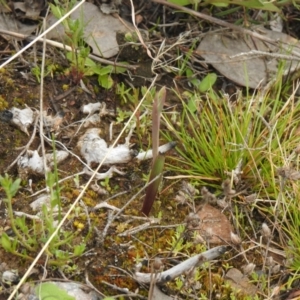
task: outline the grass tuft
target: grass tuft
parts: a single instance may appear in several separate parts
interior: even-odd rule
[[[174,157],[168,167],[179,174],[193,176],[198,179],[204,184],[219,187],[221,182],[230,176],[237,185],[246,180],[254,190],[263,190],[270,196],[274,187],[274,176],[277,168],[286,165],[288,159],[299,143],[299,135],[297,131],[299,124],[299,118],[300,108],[292,97],[284,101],[277,97],[267,96],[261,102],[258,97],[245,99],[240,96],[235,103],[226,98],[208,98],[204,99],[198,95],[192,96],[186,103],[182,98],[182,113],[180,118],[175,118],[169,114],[164,116],[168,130],[163,133],[168,139],[177,141],[179,157]]]

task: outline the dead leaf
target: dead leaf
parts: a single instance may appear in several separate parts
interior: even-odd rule
[[[278,41],[288,44],[290,50],[300,46],[299,41],[286,34],[280,32],[276,32],[263,28],[263,33],[266,37],[274,40],[274,44],[266,43],[259,39],[252,36],[242,34],[237,32],[225,31],[210,33],[206,34],[202,40],[197,50],[203,58],[223,75],[227,78],[240,85],[249,87],[255,89],[268,83],[275,75],[278,69],[278,63],[282,59],[265,55],[249,54],[250,51],[260,51],[272,54],[284,54],[289,55],[288,51],[282,49]],[[285,70],[295,71],[298,67],[299,63],[296,61],[286,61]],[[247,55],[237,56],[242,53]]]
[[[23,2],[15,2],[13,3],[14,7],[14,10],[19,10],[25,13],[25,14],[24,18],[31,19],[35,20],[39,18],[41,12],[45,7],[45,1],[37,0],[26,0]]]
[[[233,232],[233,229],[229,221],[225,215],[219,210],[208,204],[205,204],[198,213],[200,220],[200,225],[199,229],[201,236],[211,244],[224,244],[224,242],[231,243],[231,232]]]
[[[151,299],[154,300],[171,300],[176,298],[172,297],[171,297],[165,294],[159,289],[157,285],[154,285],[151,295],[149,292],[149,296],[151,296]]]
[[[118,6],[119,4],[114,2],[119,2],[117,1],[110,1],[110,3],[103,3],[100,5],[100,9],[104,14],[108,14],[119,13]]]
[[[50,195],[46,194],[42,194],[35,200],[31,203],[30,202],[30,207],[31,207],[33,211],[41,211],[43,206],[44,205],[49,208],[50,208],[51,204],[51,200]]]
[[[12,14],[0,14],[0,30],[5,31],[15,32],[28,36],[38,27],[38,24],[31,25],[25,24],[22,23],[15,19]],[[4,34],[0,36],[2,36],[7,40],[16,39],[18,38],[7,35],[4,35]]]
[[[241,290],[244,294],[249,295],[253,295],[253,297],[256,293],[257,289],[254,285],[250,283],[249,279],[245,276],[239,270],[235,268],[232,268],[226,273],[225,278],[230,285],[234,288],[238,290]]]
[[[286,179],[293,180],[299,180],[300,178],[300,172],[296,170],[291,169],[287,167],[281,167],[283,168],[278,168],[277,171],[278,175]]]

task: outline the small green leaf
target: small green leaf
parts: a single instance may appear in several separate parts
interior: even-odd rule
[[[60,288],[55,284],[50,282],[46,282],[39,285],[35,288],[35,292],[39,299],[44,300],[75,300],[75,298],[69,295],[68,294],[66,291]]]
[[[76,245],[74,248],[74,255],[79,256],[84,252],[85,248],[85,244],[79,244],[81,245]]]
[[[17,192],[20,186],[21,180],[22,179],[16,179],[12,184],[10,188],[10,194],[12,198]]]
[[[98,78],[98,81],[99,85],[106,89],[110,89],[113,85],[113,81],[111,77],[112,76],[106,75],[102,75],[101,77],[101,74]]]
[[[78,56],[84,59],[84,61],[87,59],[90,53],[90,49],[87,47],[81,47],[79,51]]]
[[[186,74],[187,78],[189,78],[193,76],[194,74],[194,72],[189,68],[186,69]]]
[[[49,3],[50,7],[51,10],[54,16],[58,19],[59,19],[63,16],[61,11],[59,7],[54,5],[51,3]]]
[[[117,66],[113,68],[113,73],[117,74],[121,74],[126,72],[127,68],[118,66]],[[128,62],[119,62],[124,65],[128,65]]]
[[[181,6],[185,6],[191,4],[191,1],[187,0],[168,0],[168,2],[176,4]]]
[[[197,88],[200,84],[202,82],[200,80],[196,78],[193,78],[189,80],[190,82],[190,84],[191,82],[193,86]]]
[[[251,0],[210,0],[209,3],[215,6],[220,7],[227,7],[228,5],[233,4],[249,8],[250,9],[256,9],[265,10],[269,11],[280,12],[280,10],[276,5],[272,3],[272,1]],[[177,1],[181,1],[179,0],[173,0],[169,2]]]
[[[25,217],[21,217],[23,218],[16,218],[15,221],[16,225],[25,233],[28,233],[29,230],[27,226],[25,221]]]
[[[7,196],[7,198],[11,199],[12,197],[11,193],[12,179],[8,176],[10,175],[6,174],[5,175],[4,177],[0,176],[0,183],[3,188],[4,189]]]
[[[222,3],[212,3],[214,6],[219,7],[228,7],[229,5],[229,3],[225,3],[221,2]]]
[[[191,113],[195,113],[197,110],[197,106],[195,101],[195,97],[193,97],[189,99],[187,105],[188,108]]]
[[[1,242],[2,246],[7,252],[11,252],[12,251],[12,247],[11,242],[7,234],[4,232],[1,237]]]
[[[11,246],[11,251],[14,252],[16,251],[18,243],[17,239],[13,239]]]
[[[96,71],[95,69],[95,73],[102,76],[102,75],[111,74],[113,71],[113,66],[109,66],[111,65],[108,66],[99,68]]]
[[[93,60],[88,57],[86,57],[85,60],[85,66],[90,67],[99,67],[100,69],[101,65],[97,65]]]
[[[280,9],[273,4],[272,1],[268,1],[252,0],[246,1],[236,0],[232,0],[231,3],[232,4],[240,5],[251,9],[256,9],[272,11],[276,12],[280,12]]]
[[[37,245],[37,241],[35,236],[34,238],[28,238],[26,242],[28,245],[36,246]]]
[[[216,82],[217,76],[215,73],[209,73],[201,82],[198,88],[200,92],[202,92],[203,93],[208,91],[214,84]]]
[[[55,253],[56,258],[61,259],[68,259],[69,255],[64,251],[58,249],[54,251]]]
[[[211,89],[208,94],[209,94],[210,99],[214,100],[212,101],[217,101],[218,97],[214,90]]]

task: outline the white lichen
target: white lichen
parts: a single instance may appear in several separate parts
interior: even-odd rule
[[[100,163],[103,161],[104,166],[105,165],[122,164],[131,161],[134,157],[138,160],[145,160],[153,157],[152,149],[147,151],[138,153],[130,148],[128,143],[124,144],[117,145],[116,147],[112,147],[107,145],[106,141],[99,136],[100,130],[97,128],[92,128],[87,130],[85,134],[81,137],[78,143],[78,146],[82,155],[86,161],[89,166],[92,163]],[[158,149],[160,153],[164,153],[174,147],[174,143],[171,142],[162,146]]]
[[[82,106],[81,111],[85,114],[91,115],[98,111],[100,111],[100,110],[102,106],[103,105],[99,102],[95,103],[90,103],[86,105],[84,105]]]
[[[28,135],[29,135],[28,130],[29,127],[33,124],[34,120],[34,113],[31,108],[28,107],[24,109],[21,109],[14,107],[10,109],[10,111],[13,115],[13,118],[11,119],[11,123],[18,127],[19,129]]]
[[[50,166],[51,168],[54,164],[54,158],[53,153],[47,154],[46,155],[46,159],[47,169],[45,170],[43,159],[39,154],[37,150],[32,151],[28,150],[25,155],[20,157],[17,163],[18,167],[18,171],[20,176],[22,179],[26,179],[28,174],[42,175],[46,172],[50,171]],[[64,160],[68,157],[68,152],[64,151],[56,151],[56,156],[55,163],[59,163]]]

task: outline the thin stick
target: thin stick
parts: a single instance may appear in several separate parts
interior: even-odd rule
[[[45,182],[47,182],[47,169],[48,171],[46,156],[45,144],[43,131],[44,129],[44,123],[43,119],[44,117],[43,106],[43,102],[44,82],[44,78],[45,60],[46,50],[46,46],[45,37],[43,40],[42,63],[41,64],[41,69],[40,88],[40,122],[39,126],[40,140],[41,144],[43,161],[45,176]],[[43,30],[44,28],[45,30],[46,26],[45,18],[43,20]]]
[[[211,249],[202,253],[195,255],[169,269],[164,271],[157,274],[156,278],[156,283],[161,283],[159,282],[165,283],[172,280],[177,277],[193,268],[198,266],[205,262],[210,261],[208,260],[213,260],[224,254],[227,250],[227,246],[221,245],[223,246],[218,246]],[[150,283],[152,278],[152,273],[147,273],[135,272],[134,279],[140,283]]]
[[[131,10],[132,22],[135,28],[135,31],[138,36],[139,39],[144,48],[146,49],[148,56],[154,60],[154,59],[149,49],[145,43],[141,34],[136,24],[135,19],[135,11],[134,7],[133,2],[134,1],[130,0],[131,6]]]
[[[140,66],[136,65],[124,65],[124,64],[111,61],[97,56],[89,53],[88,57],[94,60],[107,65],[110,65],[124,68],[134,70],[138,67]],[[38,37],[37,41],[40,42],[46,41],[46,43],[57,48],[69,51],[73,51],[75,50],[71,47],[62,43],[55,41],[47,39],[41,38]],[[31,36],[26,35],[1,29],[0,28],[0,33],[12,36],[18,38],[30,40],[33,40],[33,37]]]

